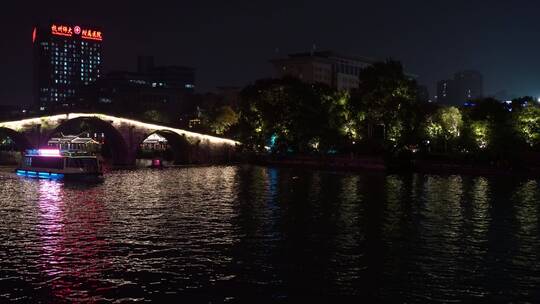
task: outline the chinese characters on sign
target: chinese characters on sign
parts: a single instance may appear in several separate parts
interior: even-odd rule
[[[101,41],[102,39],[102,34],[100,31],[90,30],[83,29],[82,32],[82,38],[89,39],[97,40]]]
[[[74,35],[80,35],[84,39],[88,39],[102,41],[103,37],[102,38],[102,33],[103,32],[89,29],[82,29],[78,26],[73,27],[69,26],[52,24],[51,29],[52,34],[57,35],[70,37]]]

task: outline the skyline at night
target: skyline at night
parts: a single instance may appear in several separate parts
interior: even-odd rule
[[[37,22],[55,20],[100,26],[108,33],[103,42],[104,72],[119,70],[135,70],[137,55],[154,55],[158,64],[194,66],[197,71],[197,92],[204,92],[223,85],[244,86],[260,78],[274,76],[270,60],[291,53],[311,50],[315,44],[317,50],[332,50],[346,54],[381,59],[391,58],[401,61],[407,70],[419,76],[418,82],[428,87],[432,98],[435,94],[435,83],[464,68],[478,70],[484,75],[485,95],[492,95],[504,90],[511,95],[540,95],[540,90],[534,70],[540,65],[540,60],[534,52],[538,44],[533,33],[540,27],[534,22],[537,5],[532,3],[518,7],[508,3],[467,3],[459,0],[443,10],[435,3],[410,2],[406,4],[385,1],[367,4],[340,2],[329,6],[322,2],[297,2],[277,1],[261,4],[242,1],[227,4],[216,2],[201,4],[162,3],[143,7],[131,6],[126,10],[128,3],[109,3],[95,0],[87,9],[81,11],[66,1],[52,4],[35,4],[30,8],[18,4],[1,14],[4,31],[0,59],[3,70],[0,91],[0,104],[32,104],[32,50],[31,37],[33,25]]]

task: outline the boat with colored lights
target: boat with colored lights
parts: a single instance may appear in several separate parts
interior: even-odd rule
[[[35,149],[31,150],[27,150],[24,155],[21,164],[16,170],[17,175],[37,178],[54,179],[74,180],[83,181],[101,181],[103,177],[102,167],[97,157],[86,152],[82,151],[67,151],[55,149]]]

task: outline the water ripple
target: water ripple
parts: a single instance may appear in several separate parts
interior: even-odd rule
[[[205,167],[158,170],[117,171],[107,175],[105,183],[97,185],[71,184],[53,181],[25,179],[8,173],[0,174],[0,301],[52,303],[73,302],[99,302],[126,303],[148,301],[230,302],[262,300],[279,302],[307,297],[319,300],[355,297],[366,301],[422,303],[427,302],[538,302],[540,295],[539,185],[536,180],[519,180],[458,176],[353,174],[244,166]]]

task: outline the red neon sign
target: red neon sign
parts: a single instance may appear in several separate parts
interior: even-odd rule
[[[102,35],[101,31],[99,31],[83,29],[81,37],[85,39],[88,39],[101,41],[102,39]]]
[[[37,36],[37,28],[35,27],[33,28],[32,37],[32,41],[34,44]]]
[[[57,25],[53,24],[51,27],[51,30],[52,34],[56,35],[65,36],[71,37],[73,35],[72,30],[73,29],[69,26],[61,25]]]
[[[53,24],[51,27],[51,34],[56,35],[70,37],[74,35],[79,35],[83,39],[87,39],[101,41],[103,40],[103,36],[101,31],[98,31],[90,29],[85,29],[78,26],[73,27],[64,25],[59,25]]]

